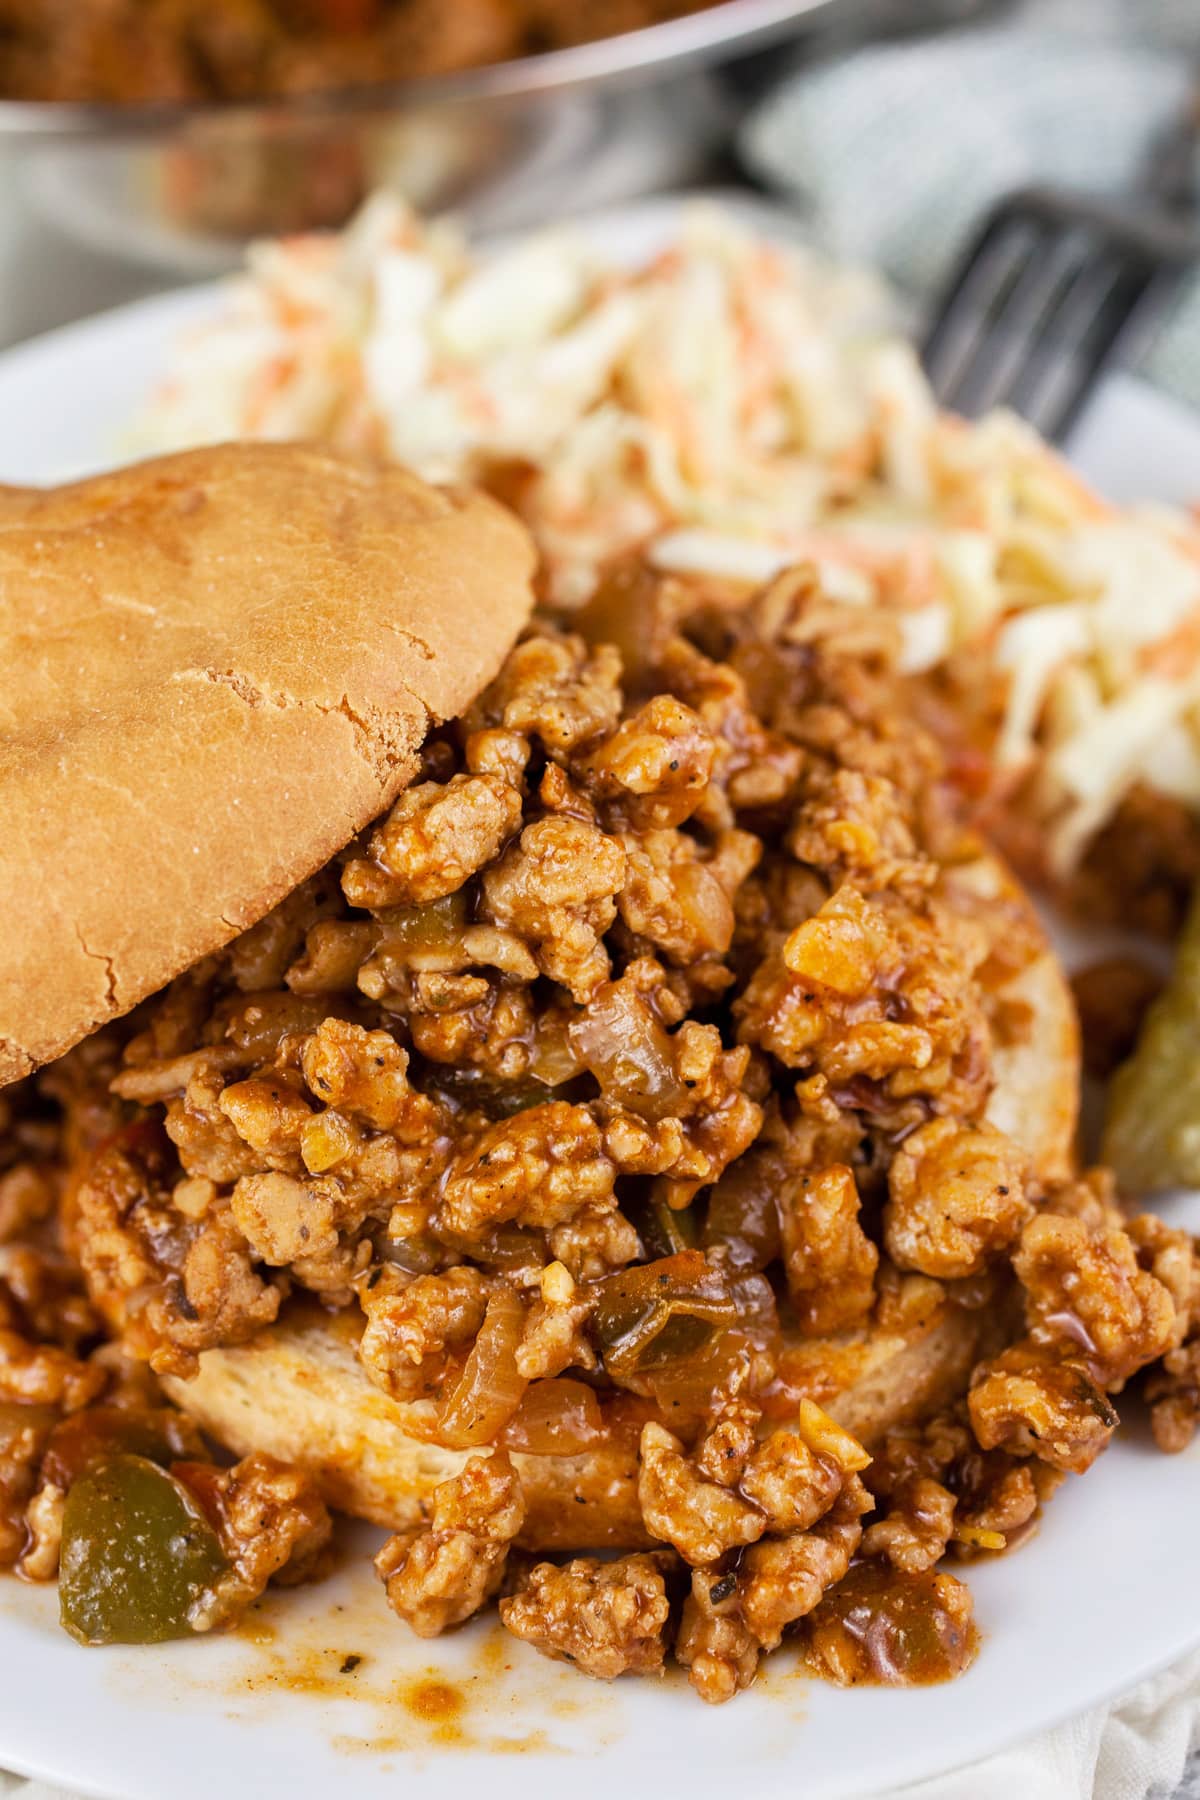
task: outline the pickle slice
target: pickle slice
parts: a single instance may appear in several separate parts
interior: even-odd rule
[[[119,1453],[95,1464],[72,1486],[65,1505],[59,1585],[61,1623],[76,1640],[86,1645],[155,1643],[190,1635],[189,1615],[196,1600],[229,1568],[216,1534],[181,1484],[145,1457]]]
[[[1101,1158],[1112,1167],[1124,1192],[1136,1196],[1175,1186],[1200,1186],[1200,894],[1196,895],[1179,941],[1174,966],[1168,985],[1148,1009],[1134,1054],[1117,1072],[1110,1087]]]

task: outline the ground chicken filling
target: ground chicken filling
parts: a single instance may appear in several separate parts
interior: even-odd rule
[[[232,1466],[158,1390],[158,1375],[192,1376],[205,1349],[246,1342],[302,1294],[361,1318],[364,1373],[396,1401],[424,1401],[428,1435],[471,1456],[376,1560],[390,1606],[423,1637],[457,1626],[493,1600],[514,1635],[598,1678],[660,1671],[672,1653],[704,1700],[724,1701],[752,1681],[761,1656],[792,1632],[814,1669],[838,1682],[942,1680],[968,1665],[976,1646],[968,1588],[941,1565],[1001,1552],[1027,1536],[1062,1472],[1088,1469],[1117,1424],[1111,1397],[1144,1368],[1159,1443],[1177,1450],[1196,1424],[1200,1285],[1191,1241],[1149,1216],[1129,1221],[1103,1174],[1048,1188],[988,1114],[994,1052],[1030,1026],[1001,990],[1039,948],[1021,911],[958,880],[978,855],[934,746],[897,705],[893,620],[827,603],[796,573],[734,611],[631,571],[610,581],[572,632],[534,628],[463,720],[430,738],[419,777],[381,821],[268,917],[125,1020],[0,1099],[0,1561],[39,1581],[62,1569],[64,1623],[86,1642],[104,1641],[91,1558],[115,1506],[136,1511],[146,1543],[187,1547],[153,1605],[130,1590],[125,1634],[172,1636],[225,1624],[269,1583],[320,1571],[331,1524],[312,1478],[259,1453]],[[988,1313],[991,1348],[935,1406],[866,1445],[839,1421],[827,1370],[837,1345],[957,1309]],[[617,1439],[636,1450],[638,1533],[614,1518],[611,1555],[537,1558],[519,1545],[529,1503],[514,1456],[578,1456]]]

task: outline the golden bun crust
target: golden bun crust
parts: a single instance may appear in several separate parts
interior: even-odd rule
[[[1016,929],[1041,946],[1030,962],[1000,987],[997,998],[1009,1012],[1025,1011],[1029,1021],[1028,1031],[992,1046],[994,1086],[986,1112],[988,1120],[1028,1150],[1035,1175],[1043,1184],[1063,1180],[1076,1169],[1081,1075],[1081,1054],[1078,1016],[1070,984],[1029,897],[1002,859],[990,852],[948,873],[945,886],[952,905],[955,894],[1002,902],[1011,908]]]
[[[429,1443],[435,1406],[429,1401],[397,1404],[370,1383],[354,1353],[362,1320],[300,1304],[245,1346],[206,1351],[195,1380],[166,1379],[167,1393],[209,1433],[239,1455],[262,1448],[312,1471],[332,1506],[394,1529],[415,1525],[431,1489],[461,1468],[470,1453]],[[962,1393],[974,1362],[994,1352],[1011,1330],[1005,1300],[973,1311],[944,1303],[903,1330],[866,1329],[823,1339],[787,1338],[781,1367],[791,1388],[816,1400],[869,1447],[895,1426],[919,1420]],[[1078,1027],[1070,988],[1022,890],[998,859],[988,855],[952,873],[965,908],[973,898],[1003,896],[1044,949],[999,991],[1001,1000],[1023,1001],[1031,1010],[1031,1030],[998,1053],[989,1117],[1025,1146],[1042,1181],[1064,1177],[1073,1165],[1079,1083]],[[637,1500],[637,1449],[628,1444],[569,1458],[516,1455],[529,1506],[521,1544],[537,1552],[643,1546],[646,1540]]]
[[[429,725],[457,715],[494,674],[530,612],[534,548],[524,528],[496,502],[474,493],[434,490],[412,475],[309,446],[240,444],[187,452],[53,490],[0,489],[0,798],[6,820],[0,891],[6,943],[0,959],[0,1086],[52,1058],[256,921],[391,803],[410,778]]]

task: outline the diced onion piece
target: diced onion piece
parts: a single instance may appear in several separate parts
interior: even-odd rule
[[[738,1269],[763,1270],[780,1255],[781,1237],[777,1192],[782,1179],[778,1162],[769,1155],[751,1153],[739,1158],[726,1170],[710,1194],[703,1236],[704,1247],[722,1247],[731,1265]]]
[[[618,983],[608,983],[593,996],[585,1013],[569,1029],[570,1042],[581,1060],[601,1084],[608,1099],[624,1105],[648,1120],[657,1121],[670,1116],[685,1116],[690,1109],[688,1089],[675,1070],[669,1036],[643,999]]]
[[[516,1370],[516,1353],[524,1325],[524,1309],[516,1292],[505,1284],[489,1300],[482,1325],[461,1372],[445,1396],[438,1423],[438,1438],[451,1447],[471,1447],[491,1444],[517,1410],[529,1383]]]
[[[568,1456],[580,1454],[593,1447],[603,1435],[603,1420],[597,1395],[586,1383],[566,1378],[549,1378],[532,1383],[502,1434],[501,1441],[505,1447],[530,1454],[550,1456]]]

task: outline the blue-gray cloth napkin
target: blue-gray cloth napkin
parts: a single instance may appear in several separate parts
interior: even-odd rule
[[[1200,0],[1028,0],[984,24],[937,37],[886,42],[794,74],[750,117],[742,132],[742,151],[752,171],[799,203],[813,235],[837,255],[878,266],[917,299],[930,299],[952,272],[974,226],[999,195],[1032,179],[1118,193],[1131,187],[1142,159],[1165,125],[1181,113],[1200,78]],[[1142,355],[1144,373],[1200,407],[1200,270]]]

